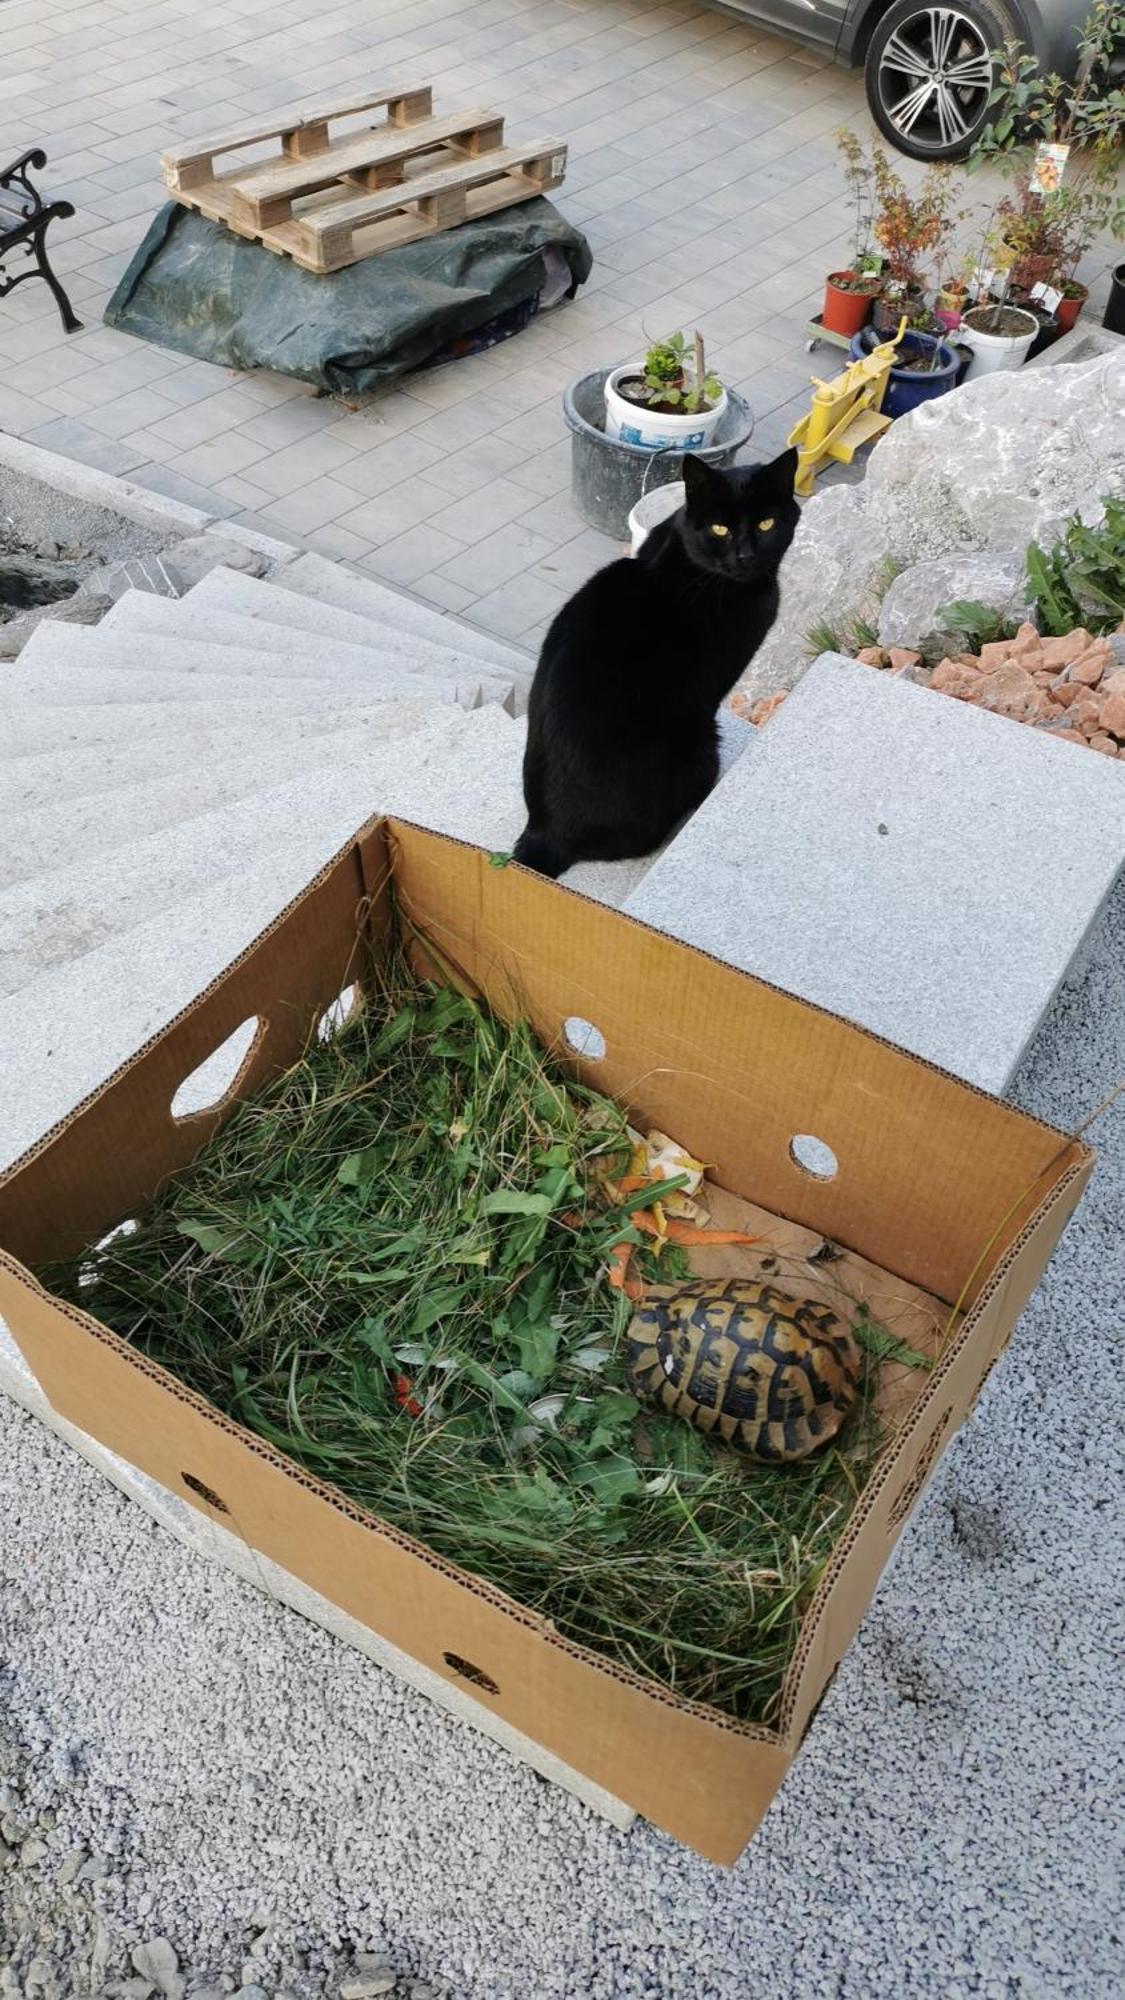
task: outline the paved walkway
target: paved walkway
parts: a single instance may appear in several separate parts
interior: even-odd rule
[[[752,401],[762,447],[778,446],[804,404],[809,365],[802,334],[847,223],[831,134],[841,119],[862,119],[862,81],[818,56],[719,12],[674,0],[381,0],[318,8],[306,0],[240,0],[202,8],[177,0],[10,0],[0,7],[0,152],[42,143],[50,156],[45,183],[76,203],[77,217],[52,231],[57,263],[87,330],[66,340],[45,287],[29,283],[0,304],[0,426],[155,488],[341,555],[501,635],[531,645],[564,597],[613,550],[573,512],[560,389],[580,369],[627,357],[652,332],[700,322],[717,368]],[[99,314],[163,193],[156,162],[164,146],[393,72],[431,81],[441,104],[496,103],[516,136],[552,131],[570,142],[570,168],[558,205],[589,234],[597,266],[579,299],[492,353],[411,379],[409,387],[349,409],[276,375],[237,376],[102,328]]]
[[[29,283],[0,303],[0,425],[56,450],[346,559],[504,637],[533,647],[554,610],[615,546],[583,526],[569,499],[569,445],[559,391],[577,371],[629,356],[652,334],[700,323],[717,369],[752,402],[759,451],[776,450],[807,403],[806,324],[847,241],[848,216],[831,133],[842,120],[868,130],[861,78],[794,44],[689,0],[400,0],[348,0],[327,9],[307,0],[5,0],[0,0],[0,153],[43,144],[50,158],[45,183],[79,212],[51,233],[56,262],[87,330],[66,339],[46,286]],[[104,304],[164,194],[156,163],[163,147],[390,74],[431,82],[443,106],[496,103],[515,138],[553,132],[570,142],[570,166],[558,206],[590,236],[596,267],[580,298],[493,352],[409,379],[409,386],[355,407],[316,397],[284,376],[235,374],[152,347],[99,325]]]

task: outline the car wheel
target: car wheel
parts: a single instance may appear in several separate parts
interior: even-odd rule
[[[884,137],[910,157],[927,160],[964,158],[986,121],[988,96],[993,84],[992,53],[1016,32],[1007,14],[991,0],[953,0],[953,4],[926,6],[915,0],[897,0],[874,29],[865,60],[866,93],[872,114]]]

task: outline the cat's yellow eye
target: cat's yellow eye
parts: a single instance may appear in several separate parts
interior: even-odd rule
[[[757,523],[758,529],[763,532],[771,530],[775,524],[774,519],[771,517]]]
[[[712,523],[710,531],[715,535],[721,538],[727,537],[730,532],[729,527],[721,523]]]

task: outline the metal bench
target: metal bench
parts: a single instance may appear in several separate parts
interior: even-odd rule
[[[73,203],[63,200],[46,203],[30,181],[30,170],[43,170],[48,160],[43,150],[33,148],[0,172],[0,298],[30,277],[43,277],[54,295],[65,330],[69,333],[81,329],[66,293],[50,266],[45,243],[46,229],[54,218],[74,215]],[[5,267],[10,255],[26,264],[12,275]]]

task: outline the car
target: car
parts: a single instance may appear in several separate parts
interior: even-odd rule
[[[1089,0],[947,0],[945,4],[927,5],[920,0],[722,0],[723,10],[774,27],[811,46],[828,50],[844,65],[864,68],[867,97],[873,118],[886,139],[909,157],[926,161],[964,158],[986,121],[988,96],[993,84],[992,53],[1012,39],[1023,44],[1045,71],[1074,74],[1080,30],[1089,10]]]

